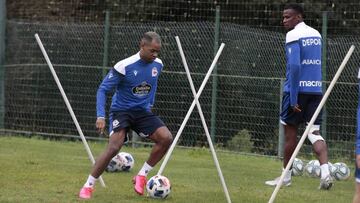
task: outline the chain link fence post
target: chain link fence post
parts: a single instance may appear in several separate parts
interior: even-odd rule
[[[279,117],[279,128],[278,145],[278,158],[282,158],[284,154],[284,141],[285,137],[284,132],[284,127],[280,120],[280,116]],[[283,91],[284,79],[281,79],[280,84],[279,101],[279,116],[280,114],[282,109],[282,103]]]
[[[322,16],[322,60],[321,65],[322,63],[322,80],[324,81],[322,84],[323,92],[327,91],[326,90],[326,86],[327,76],[326,72],[327,70],[327,32],[328,22],[327,11],[323,11]],[[322,111],[323,111],[322,115],[323,119],[321,127],[321,133],[324,138],[325,139],[326,139],[326,135],[327,119],[327,113],[326,104],[325,104]]]
[[[217,67],[216,65],[213,71],[212,91],[212,97],[211,102],[212,100],[211,111],[211,128],[210,132],[211,136],[213,142],[215,142],[216,127],[216,117],[217,97]],[[214,47],[214,54],[215,56],[219,47],[219,43],[220,25],[220,6],[216,6],[215,25]]]
[[[110,12],[106,10],[105,15],[104,33],[104,41],[103,64],[103,69],[102,74],[103,78],[105,77],[107,73],[107,69],[106,69],[109,64],[108,65],[109,47],[109,41],[110,23]]]
[[[5,92],[4,94],[5,89],[4,84],[5,86],[5,65],[4,67],[5,61],[5,40],[6,20],[6,0],[0,0],[0,128],[4,128],[5,108]]]

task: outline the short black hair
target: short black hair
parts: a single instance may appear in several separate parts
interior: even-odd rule
[[[155,32],[150,31],[145,33],[144,34],[142,38],[142,40],[148,42],[146,43],[151,43],[154,39],[156,42],[161,44],[161,37]]]
[[[290,4],[286,4],[284,8],[284,10],[291,9],[295,11],[303,17],[304,17],[304,11],[303,7],[299,4],[295,3],[288,3]]]

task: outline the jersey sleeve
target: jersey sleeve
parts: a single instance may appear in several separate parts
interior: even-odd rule
[[[154,105],[155,101],[155,97],[157,88],[157,84],[155,84],[153,88],[154,88],[155,91],[154,92],[151,96],[150,101],[150,107],[152,108]]]
[[[357,133],[356,140],[356,144],[355,148],[356,146],[355,152],[356,150],[356,155],[360,155],[360,106],[358,106],[357,113]]]
[[[111,91],[123,80],[124,76],[124,75],[119,72],[113,68],[112,68],[103,80],[98,89],[96,99],[96,103],[97,117],[101,117],[105,118],[105,114],[106,98],[107,98],[106,94]]]
[[[356,146],[355,152],[356,150],[356,155],[360,155],[360,88],[358,94],[359,102],[358,100],[357,115],[357,133],[356,140],[356,144],[355,148]],[[360,68],[359,70],[359,77],[360,75]],[[360,79],[359,81],[359,88],[360,86]]]
[[[152,108],[154,106],[155,100],[157,89],[157,82],[156,82],[153,88],[154,88],[154,92],[151,96],[150,101],[150,107]],[[159,69],[159,74],[158,72],[159,76],[157,77],[159,77],[163,69],[163,64],[161,60],[160,61],[161,65]]]
[[[294,107],[297,103],[299,88],[299,80],[301,68],[300,55],[300,47],[298,41],[293,41],[291,42],[286,44],[286,48],[287,48],[286,52],[287,56],[287,65],[289,68],[289,74],[290,94],[290,105]]]

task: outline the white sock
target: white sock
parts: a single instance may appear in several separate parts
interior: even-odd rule
[[[284,180],[291,180],[292,169],[291,169],[288,171],[287,172],[285,175]],[[283,172],[285,170],[283,167]]]
[[[138,175],[145,176],[147,176],[149,172],[153,169],[152,165],[151,167],[146,161],[143,166],[139,172]]]
[[[326,177],[330,174],[329,170],[329,166],[326,162],[326,164],[324,164],[320,166],[321,172],[321,179],[327,178]]]
[[[97,179],[98,178],[95,178],[91,175],[90,174],[85,184],[84,183],[84,187],[89,187],[93,188]]]

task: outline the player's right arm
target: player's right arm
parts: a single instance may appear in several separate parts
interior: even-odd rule
[[[298,104],[299,83],[300,79],[301,63],[299,37],[297,33],[296,33],[295,30],[288,32],[286,36],[286,49],[287,61],[287,65],[289,69],[289,82],[290,104],[292,108],[295,112],[300,112],[301,110]]]
[[[290,72],[289,76],[290,84],[290,103],[293,110],[297,112],[300,111],[298,104],[299,81],[300,73],[300,49],[299,45],[296,40],[295,42],[288,43],[287,46],[291,53],[288,54],[288,64]]]
[[[99,133],[103,134],[105,127],[105,109],[106,103],[107,93],[113,90],[122,80],[124,76],[125,75],[123,75],[113,68],[112,68],[103,80],[99,87],[97,91],[96,102],[97,118],[96,123],[96,127],[99,131]]]

